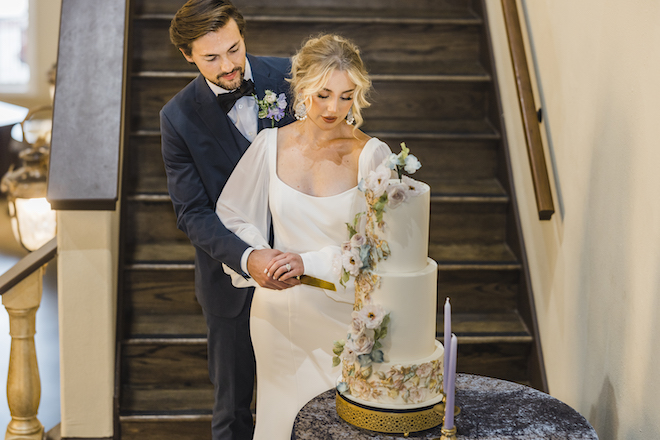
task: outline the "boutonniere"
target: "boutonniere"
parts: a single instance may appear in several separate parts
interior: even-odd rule
[[[283,92],[277,95],[271,90],[266,90],[264,98],[260,100],[255,95],[255,99],[259,107],[258,117],[262,119],[266,118],[271,120],[271,127],[274,127],[276,121],[280,121],[285,115],[284,109],[287,107],[286,96]]]

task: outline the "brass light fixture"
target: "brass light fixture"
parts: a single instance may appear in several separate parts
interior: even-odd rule
[[[18,242],[29,251],[34,251],[52,239],[56,234],[56,213],[51,208],[46,198],[51,129],[52,125],[52,106],[44,106],[30,110],[21,124],[23,142],[28,146],[18,154],[23,164],[15,170],[12,166],[2,179],[0,183],[0,191],[7,193],[9,213],[14,234]]]

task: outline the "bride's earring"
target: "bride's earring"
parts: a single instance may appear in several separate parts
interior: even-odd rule
[[[346,123],[349,125],[353,125],[355,121],[354,115],[353,112],[353,108],[352,106],[349,110],[349,111],[346,118]]]
[[[296,105],[295,109],[294,114],[295,112],[295,118],[300,121],[306,120],[307,116],[307,109],[305,104],[304,101],[301,101]]]

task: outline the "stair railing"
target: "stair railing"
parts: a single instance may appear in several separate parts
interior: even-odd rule
[[[525,50],[522,31],[517,7],[516,0],[502,0],[502,4],[510,50],[512,55],[512,60],[520,106],[530,165],[538,213],[540,220],[550,220],[554,212],[554,207],[539,124],[539,115],[533,94],[531,80]]]
[[[40,305],[42,295],[43,277],[46,266],[57,254],[57,238],[53,239],[37,250],[27,255],[6,272],[0,276],[0,293],[2,301],[9,315],[11,343],[7,384],[7,398],[12,419],[8,425],[5,440],[43,440],[44,428],[36,416],[40,401],[41,387],[34,338],[36,330],[35,322],[36,312]]]

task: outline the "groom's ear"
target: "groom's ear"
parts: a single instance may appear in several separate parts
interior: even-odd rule
[[[186,53],[182,48],[179,48],[180,51],[186,60],[191,64],[195,64],[192,58],[192,57],[187,54]]]

